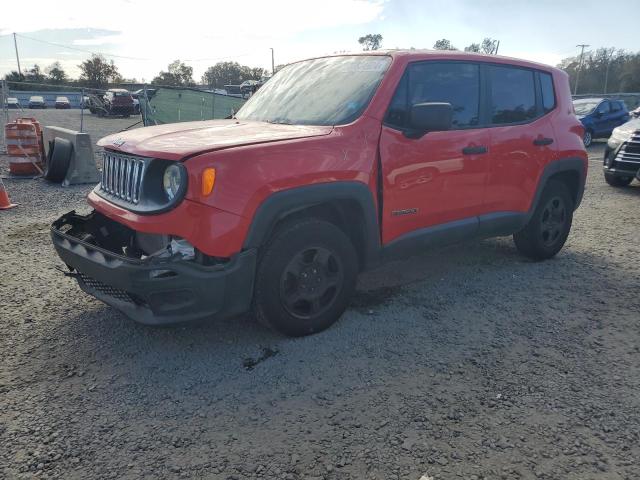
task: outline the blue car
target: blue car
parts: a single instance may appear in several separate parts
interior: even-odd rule
[[[629,113],[624,102],[620,100],[615,100],[599,98],[586,98],[573,101],[575,113],[585,128],[583,140],[585,147],[590,146],[594,138],[609,138],[613,129],[625,123],[629,120]]]

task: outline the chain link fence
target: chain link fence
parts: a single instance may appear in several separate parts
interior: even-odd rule
[[[119,93],[125,97],[132,96],[133,100],[126,98],[128,108],[121,105],[116,108],[106,99],[107,95],[112,101],[117,92],[117,85],[109,89],[100,89],[81,87],[70,85],[54,85],[45,83],[11,82],[2,79],[0,83],[0,101],[2,108],[2,134],[0,146],[0,153],[6,153],[6,143],[4,125],[20,117],[33,117],[44,126],[49,125],[61,127],[90,134],[94,143],[104,136],[137,127],[181,122],[228,118],[238,111],[246,100],[242,95],[226,95],[207,90],[188,87],[145,85],[133,92],[121,88]],[[30,99],[35,96],[42,97],[46,108],[40,109],[30,108]],[[69,108],[62,110],[56,108],[56,97],[65,97],[69,102]]]

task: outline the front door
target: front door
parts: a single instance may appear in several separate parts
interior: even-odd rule
[[[465,219],[472,219],[481,213],[489,159],[489,132],[480,127],[480,68],[478,64],[463,62],[428,61],[409,64],[396,91],[385,120],[380,139],[380,150],[384,191],[382,227],[383,244],[415,230]],[[410,105],[424,102],[449,102],[453,108],[453,125],[450,131],[430,132],[419,138],[406,137]]]
[[[612,129],[612,122],[610,112],[610,102],[607,100],[603,100],[598,106],[594,114],[594,137],[602,135],[608,135]]]

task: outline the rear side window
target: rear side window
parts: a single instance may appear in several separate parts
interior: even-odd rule
[[[623,106],[622,106],[621,102],[617,101],[612,101],[611,104],[611,111],[613,112],[617,112],[623,110]]]
[[[540,73],[539,76],[541,85],[542,99],[543,109],[544,113],[548,113],[555,108],[555,96],[552,76],[547,73]]]
[[[471,128],[479,124],[480,82],[479,68],[478,64],[425,62],[410,65],[400,83],[392,100],[385,120],[387,124],[401,128],[408,126],[408,118],[411,105],[427,102],[446,102],[451,104],[453,108],[452,129]]]
[[[490,66],[489,71],[491,86],[491,124],[504,124],[526,122],[537,117],[535,93],[534,72],[530,70],[512,67]]]

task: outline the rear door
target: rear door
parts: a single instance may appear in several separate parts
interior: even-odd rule
[[[529,209],[540,177],[546,164],[556,157],[554,132],[550,118],[556,104],[552,76],[548,73],[522,67],[495,65],[486,65],[488,84],[488,103],[491,138],[491,152],[488,178],[485,195],[485,203],[486,213],[503,212],[524,212]]]
[[[622,101],[610,101],[611,111],[610,115],[611,121],[609,128],[612,130],[626,122],[628,119],[628,113],[626,107]]]
[[[415,230],[477,216],[482,209],[483,195],[488,167],[489,132],[480,126],[480,106],[481,98],[480,65],[468,62],[425,61],[413,63],[408,66],[393,98],[381,132],[380,147],[384,194],[382,226],[384,243]],[[453,127],[450,131],[430,132],[419,138],[409,138],[405,133],[408,128],[408,113],[411,105],[423,102],[449,102],[453,107]]]

